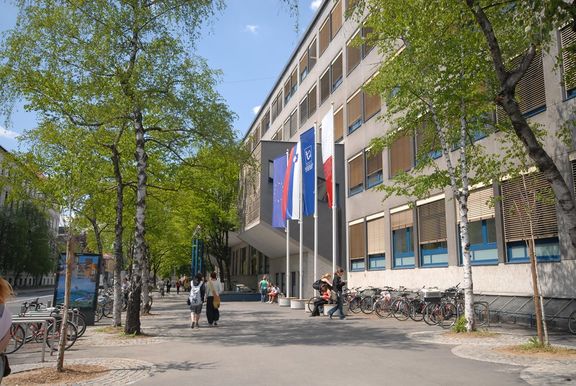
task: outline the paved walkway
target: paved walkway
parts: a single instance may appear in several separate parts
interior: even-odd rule
[[[576,358],[562,360],[526,358],[495,351],[496,346],[526,342],[531,332],[519,329],[507,330],[496,338],[468,339],[446,336],[441,329],[414,322],[399,322],[393,319],[382,320],[353,315],[342,321],[325,317],[311,318],[303,311],[254,302],[222,303],[220,327],[208,328],[203,314],[200,329],[190,330],[186,295],[171,294],[162,299],[155,299],[153,315],[142,318],[143,331],[150,337],[120,339],[98,331],[98,326],[89,328],[86,334],[66,354],[66,363],[83,363],[100,364],[114,370],[86,384],[97,385],[120,385],[134,383],[139,385],[178,384],[274,386],[295,385],[524,385],[576,384]],[[28,351],[11,354],[10,359],[14,372],[39,366],[40,350],[32,346]],[[576,335],[554,335],[551,342],[576,346]],[[48,359],[48,365],[54,365],[55,356]]]

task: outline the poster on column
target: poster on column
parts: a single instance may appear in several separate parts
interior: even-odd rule
[[[76,254],[73,258],[71,273],[70,307],[86,310],[95,310],[97,302],[98,288],[100,270],[101,256],[96,254]],[[54,294],[54,304],[64,304],[64,298],[66,271],[66,253],[59,256],[56,281],[56,286]]]

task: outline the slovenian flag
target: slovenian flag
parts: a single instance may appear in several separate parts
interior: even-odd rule
[[[321,141],[322,149],[322,158],[324,173],[326,180],[326,190],[328,198],[328,205],[331,209],[333,205],[334,194],[333,189],[333,181],[332,168],[334,156],[334,140],[333,109],[333,105],[321,121],[322,135]]]
[[[300,135],[300,141],[302,153],[302,165],[303,171],[302,175],[303,201],[303,216],[310,216],[314,214],[316,201],[315,198],[315,183],[316,179],[315,156],[316,145],[315,136],[315,128],[313,127]]]
[[[283,191],[284,182],[287,166],[287,156],[285,155],[273,160],[273,206],[272,227],[283,228],[287,225],[286,224],[284,212],[282,211]]]
[[[301,156],[301,146],[299,141],[290,151],[285,176],[283,189],[282,212],[285,219],[289,219],[296,220],[300,218],[300,206],[301,184],[302,169]]]

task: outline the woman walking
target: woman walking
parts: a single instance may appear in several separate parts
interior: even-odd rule
[[[206,312],[208,322],[210,326],[218,326],[219,316],[220,296],[222,289],[220,281],[217,278],[216,272],[212,272],[206,286],[206,303],[207,307]]]

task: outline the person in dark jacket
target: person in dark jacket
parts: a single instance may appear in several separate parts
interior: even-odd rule
[[[332,308],[328,313],[331,320],[334,313],[339,310],[340,312],[340,319],[344,319],[345,317],[343,309],[343,305],[342,292],[343,288],[347,283],[341,279],[344,274],[344,270],[342,268],[338,268],[335,273],[332,285],[335,292],[337,296],[336,307]]]

